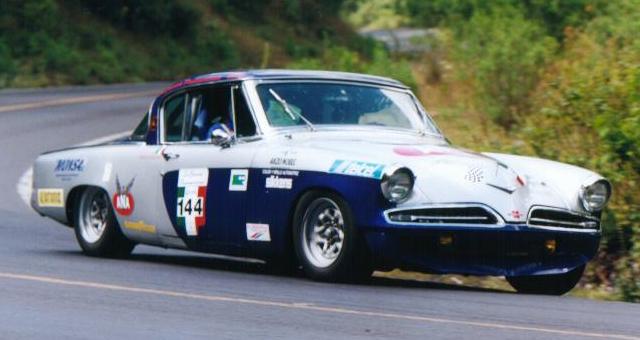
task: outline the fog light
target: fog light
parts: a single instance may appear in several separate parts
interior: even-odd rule
[[[439,242],[441,246],[450,246],[453,242],[453,236],[451,235],[441,235],[439,239]]]
[[[557,245],[556,241],[555,239],[545,240],[545,248],[549,254],[555,253]]]

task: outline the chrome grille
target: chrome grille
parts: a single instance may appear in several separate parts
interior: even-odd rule
[[[599,229],[599,221],[597,218],[583,215],[563,210],[544,208],[533,208],[528,219],[528,224],[534,226],[581,229]]]
[[[497,217],[486,209],[481,207],[435,207],[433,208],[418,208],[392,211],[388,213],[388,219],[392,222],[426,224],[497,224]]]

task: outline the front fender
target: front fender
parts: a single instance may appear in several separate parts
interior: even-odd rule
[[[509,166],[519,174],[525,177],[528,186],[547,186],[552,188],[555,192],[561,196],[566,206],[560,208],[587,213],[580,200],[580,191],[583,186],[605,178],[593,171],[572,165],[555,161],[531,157],[494,153],[485,153],[486,155],[495,159]]]

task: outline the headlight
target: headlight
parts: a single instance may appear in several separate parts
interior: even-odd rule
[[[385,198],[391,202],[398,203],[407,199],[410,195],[413,189],[415,178],[412,172],[407,168],[402,167],[400,168],[394,168],[387,171],[383,177],[381,184],[381,190]]]
[[[606,204],[611,194],[611,187],[609,183],[605,180],[599,180],[591,184],[586,185],[581,188],[580,195],[580,199],[585,209],[590,212],[594,212],[602,210]]]

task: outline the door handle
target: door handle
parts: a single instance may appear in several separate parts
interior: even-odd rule
[[[163,148],[160,153],[162,157],[163,157],[165,161],[168,161],[172,159],[176,159],[180,157],[180,155],[176,153],[174,153],[166,152],[164,148]]]

